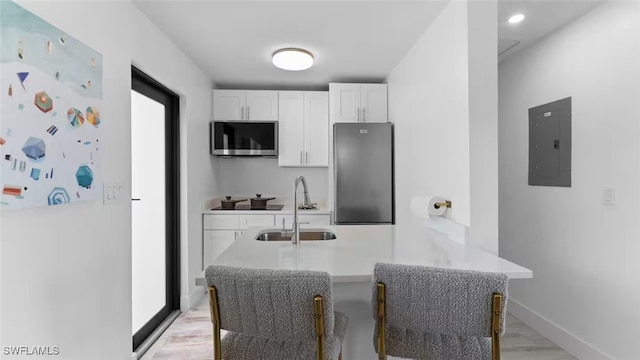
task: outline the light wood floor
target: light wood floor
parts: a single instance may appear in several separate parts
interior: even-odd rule
[[[190,312],[181,314],[150,349],[143,355],[142,360],[196,360],[213,359],[212,346],[212,331],[207,298],[206,297]],[[502,360],[575,360],[576,358],[566,352],[549,340],[513,316],[509,314],[507,318],[507,326],[506,333],[501,339]]]
[[[501,339],[501,352],[503,360],[576,360],[576,358],[565,351],[550,340],[546,338],[518,319],[512,315],[508,314],[505,334]]]

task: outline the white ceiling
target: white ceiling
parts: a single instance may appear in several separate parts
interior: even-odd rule
[[[326,89],[330,81],[353,82],[377,82],[382,81],[442,10],[447,1],[260,1],[164,1],[134,0],[135,4],[183,51],[210,76],[218,88]],[[290,72],[273,67],[270,54],[282,47],[300,47],[313,52],[316,64],[310,69],[300,72]]]
[[[605,0],[531,0],[527,1],[513,0],[498,0],[498,52],[500,61],[504,59],[558,29],[587,12]],[[521,23],[514,25],[507,22],[508,17],[516,13],[523,13],[526,17]]]
[[[320,1],[304,0],[290,1],[154,0],[132,0],[183,52],[211,77],[218,88],[289,89],[326,89],[329,82],[378,82],[383,80],[418,38],[441,12],[448,0],[378,1]],[[604,0],[498,0],[498,51],[500,61],[554,31],[600,4]],[[276,50],[285,47],[300,47],[311,51],[315,57],[315,64],[311,69],[300,72],[285,71],[272,66],[270,56]],[[517,25],[507,24],[508,16],[518,12],[525,14],[527,19]]]

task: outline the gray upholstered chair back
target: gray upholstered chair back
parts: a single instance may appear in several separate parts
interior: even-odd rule
[[[420,333],[448,334],[460,336],[491,337],[491,327],[492,293],[501,293],[504,297],[502,304],[501,328],[504,333],[507,292],[507,275],[498,273],[489,273],[417,266],[377,263],[374,270],[373,310],[375,319],[376,309],[376,283],[383,282],[386,288],[386,317],[388,325],[402,329],[407,329]]]
[[[323,296],[325,336],[333,336],[334,316],[331,279],[328,273],[313,271],[303,271],[252,269],[212,265],[207,268],[205,275],[207,286],[215,286],[217,290],[221,328],[227,330],[263,338],[286,340],[317,340],[314,312],[314,296],[319,295]]]

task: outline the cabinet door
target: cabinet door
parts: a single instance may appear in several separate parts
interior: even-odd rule
[[[278,121],[278,91],[246,91],[246,102],[247,110],[246,119],[254,121]]]
[[[213,120],[246,120],[246,107],[245,90],[213,90]]]
[[[361,115],[360,120],[363,122],[378,122],[385,123],[388,121],[387,98],[387,84],[362,84],[360,92],[361,96],[360,107],[361,105]]]
[[[278,148],[278,166],[301,166],[303,162],[303,128],[304,110],[303,93],[299,91],[281,91],[279,94],[279,114],[278,127],[279,135]]]
[[[240,215],[239,229],[246,229],[250,227],[260,226],[261,227],[274,227],[274,215]]]
[[[304,139],[305,141],[303,157],[305,166],[327,167],[329,160],[329,115],[328,92],[304,92]]]
[[[360,100],[361,102],[360,88],[360,84],[351,84],[329,83],[330,101],[330,111],[331,123],[342,122],[358,122],[360,117]]]
[[[230,230],[205,230],[203,233],[203,269],[206,269],[209,265],[213,264],[214,260],[225,250],[232,244],[236,237],[236,231]]]
[[[330,226],[330,215],[326,214],[299,214],[298,218],[300,222],[304,222],[309,224],[301,224],[300,227],[303,228],[321,228],[325,227]],[[275,219],[277,228],[283,228],[283,220],[284,222],[284,227],[291,230],[293,221],[293,215],[276,215]]]
[[[309,224],[303,224],[307,227],[314,228],[321,227],[325,227],[330,225],[330,215],[326,214],[322,215],[314,214],[303,214],[299,216],[299,222],[309,222]]]
[[[231,230],[239,228],[239,215],[203,215],[203,229],[208,230]]]

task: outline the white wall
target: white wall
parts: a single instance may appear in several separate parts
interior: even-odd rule
[[[441,195],[453,201],[452,215],[458,222],[468,225],[470,221],[469,183],[468,82],[467,71],[468,61],[467,44],[466,3],[451,1],[387,77],[388,93],[389,119],[395,125],[395,163],[396,217],[398,225],[410,218],[409,206],[412,195]]]
[[[300,175],[304,176],[307,182],[310,197],[313,202],[317,199],[326,199],[328,187],[328,168],[300,168],[278,167],[278,160],[268,158],[237,157],[233,158],[215,158],[216,183],[220,192],[218,196],[231,195],[241,195],[248,196],[259,192],[265,196],[279,196],[292,197],[295,178]]]
[[[101,202],[78,203],[55,207],[1,213],[1,271],[2,297],[0,307],[1,345],[42,345],[59,346],[63,359],[126,359],[131,357],[131,206],[129,200],[115,205],[104,206]],[[194,278],[200,271],[201,248],[200,201],[216,192],[208,146],[208,121],[210,117],[210,80],[145,17],[130,2],[20,1],[23,6],[69,34],[102,53],[104,64],[104,98],[102,130],[105,151],[103,155],[105,180],[125,184],[124,199],[130,196],[131,167],[130,148],[130,113],[131,63],[181,95],[182,241],[181,245],[182,275],[182,300],[188,303],[190,294],[195,294]]]
[[[608,1],[536,44],[515,54],[499,65],[500,255],[533,270],[534,280],[510,283],[510,309],[539,329],[547,336],[582,359],[613,358],[623,360],[640,359],[640,317],[640,170],[640,3]],[[572,96],[572,188],[528,186],[528,108]],[[602,205],[602,188],[608,185],[616,186],[616,206]]]
[[[484,249],[494,253],[498,252],[498,138],[498,112],[497,25],[497,1],[469,1],[468,6],[468,19],[469,93],[469,154],[470,176],[470,223],[468,245]]]
[[[451,1],[388,76],[389,118],[395,125],[396,203],[397,223],[401,224],[411,218],[409,206],[412,196],[439,195],[451,200],[454,205],[448,215],[459,223],[467,226],[479,223],[470,234],[469,244],[496,253],[498,248],[497,227],[497,153],[495,142],[497,129],[496,82],[496,1],[488,1],[477,4],[469,4],[465,1]],[[478,205],[484,203],[486,198],[494,202],[484,214]]]

